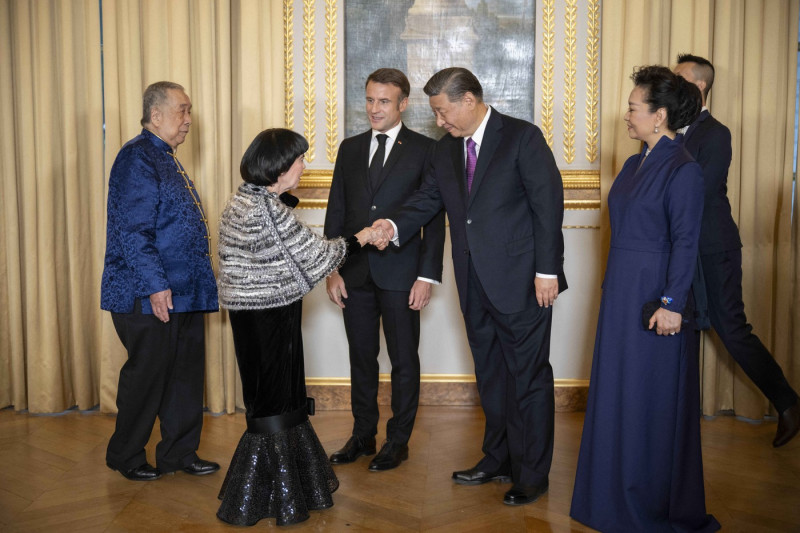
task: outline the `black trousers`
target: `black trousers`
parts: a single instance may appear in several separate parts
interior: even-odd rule
[[[776,408],[779,413],[795,404],[798,400],[797,394],[788,383],[780,367],[758,337],[752,333],[752,326],[747,322],[742,295],[742,257],[740,249],[711,254],[701,255],[701,259],[706,286],[710,322],[729,353],[748,376]]]
[[[478,389],[486,420],[483,448],[484,457],[477,465],[480,470],[488,472],[510,472],[513,482],[531,486],[538,486],[548,481],[553,452],[554,418],[554,388],[552,368],[549,360],[552,307],[545,309],[534,302],[533,306],[518,313],[506,314],[499,312],[488,299],[470,261],[465,318],[467,334],[473,356]]]
[[[387,423],[386,435],[389,440],[404,444],[409,440],[414,424],[419,402],[420,366],[418,351],[420,332],[419,312],[410,309],[408,305],[409,291],[390,291],[379,289],[369,277],[364,285],[357,287],[347,287],[348,298],[344,300],[343,317],[348,340],[351,372],[351,406],[354,419],[353,435],[370,438],[376,434],[379,415],[377,399],[379,370],[378,357],[380,349],[379,329],[382,316],[388,355],[392,366],[391,377],[392,394],[391,405],[393,415]]]
[[[115,431],[109,442],[106,457],[107,463],[116,469],[123,470],[134,468],[146,462],[145,446],[151,434],[157,416],[160,422],[161,439],[156,448],[156,465],[163,473],[178,470],[196,461],[203,421],[202,409],[204,376],[204,321],[202,313],[171,313],[169,322],[163,323],[154,316],[141,314],[141,303],[137,300],[134,311],[128,314],[112,313],[112,319],[118,335],[128,353],[128,359],[121,369],[116,402],[118,410]]]

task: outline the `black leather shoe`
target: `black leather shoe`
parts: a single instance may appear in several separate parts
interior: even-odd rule
[[[368,467],[370,471],[382,471],[396,468],[403,461],[408,459],[408,446],[405,444],[400,444],[386,439],[377,455],[373,459]]]
[[[480,471],[476,466],[471,469],[453,472],[452,478],[455,483],[463,485],[478,485],[492,481],[505,482],[510,482],[511,478],[509,474],[502,472],[488,472]]]
[[[204,460],[198,458],[197,460],[182,469],[187,474],[199,476],[213,473],[219,470],[220,466],[218,463]]]
[[[342,448],[330,456],[330,462],[333,464],[345,464],[354,462],[360,456],[376,454],[376,442],[374,437],[364,438],[353,435]]]
[[[135,481],[150,481],[159,479],[163,473],[159,469],[154,467],[147,463],[145,463],[139,466],[126,471],[120,470],[108,463],[107,464],[108,467],[115,471],[119,471],[121,475],[127,479]]]
[[[784,445],[790,441],[797,434],[800,429],[800,400],[792,406],[786,409],[779,414],[777,432],[773,444],[774,447],[779,447]]]
[[[523,505],[535,502],[544,494],[548,491],[549,483],[545,482],[542,486],[529,486],[515,483],[510,490],[506,492],[503,502],[508,505]]]

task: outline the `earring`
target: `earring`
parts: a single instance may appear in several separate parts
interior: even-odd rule
[[[659,129],[658,126],[656,126],[654,132],[655,133],[659,133]]]

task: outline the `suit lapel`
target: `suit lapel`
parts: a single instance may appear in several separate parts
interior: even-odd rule
[[[450,136],[451,148],[451,154],[454,173],[454,177],[458,184],[464,202],[466,205],[468,199],[465,174],[465,166],[464,143],[463,138],[458,138]]]
[[[496,110],[492,109],[484,134],[477,162],[471,190],[469,197],[468,207],[471,204],[486,174],[490,162],[500,142],[501,137],[502,121],[501,116]]]
[[[369,152],[372,135],[371,130],[369,130],[361,135],[363,136],[358,143],[358,153],[356,154],[358,163],[357,167],[359,170],[358,178],[365,189],[371,192],[371,186],[369,176]]]
[[[684,135],[684,143],[688,142],[698,128],[701,123],[711,116],[709,110],[705,110],[700,113],[695,121],[691,124],[689,128]]]

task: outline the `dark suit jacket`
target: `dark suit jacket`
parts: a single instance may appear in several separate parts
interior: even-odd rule
[[[460,297],[462,312],[466,311],[466,291],[470,256],[484,290],[491,302],[500,312],[508,314],[522,311],[535,303],[534,277],[536,272],[559,275],[559,290],[567,289],[563,273],[563,188],[560,174],[552,154],[540,130],[531,123],[501,114],[492,108],[484,135],[473,180],[471,194],[467,193],[464,165],[464,139],[446,135],[436,144],[421,189],[411,197],[402,209],[390,217],[397,226],[400,243],[404,242],[413,229],[423,223],[444,206],[449,218],[455,275]]]
[[[381,218],[385,218],[402,204],[421,184],[425,162],[434,141],[409,129],[403,125],[384,165],[379,186],[373,192],[369,177],[369,148],[371,140],[371,131],[345,139],[341,144],[336,160],[328,202],[324,231],[326,237],[350,236]],[[424,225],[424,239],[420,229],[423,223],[408,231],[409,237],[402,247],[389,246],[382,252],[371,246],[365,248],[366,253],[351,255],[339,270],[347,286],[357,287],[363,284],[369,274],[378,287],[385,290],[409,291],[418,276],[441,282],[445,230],[444,213],[440,212]]]
[[[704,110],[684,134],[684,147],[700,165],[703,171],[705,193],[704,208],[699,245],[700,255],[738,249],[742,246],[738,230],[731,213],[731,208],[727,194],[727,178],[732,156],[731,143],[731,135],[729,129],[714,118],[708,111]]]

